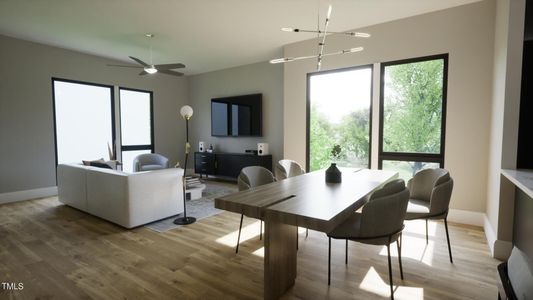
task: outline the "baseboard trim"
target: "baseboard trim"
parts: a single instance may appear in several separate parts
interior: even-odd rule
[[[484,215],[484,224],[483,226],[487,241],[488,244],[492,255],[494,258],[494,245],[497,238],[496,234],[493,227],[488,219],[487,215]]]
[[[484,227],[484,218],[485,214],[484,213],[472,211],[456,209],[450,209],[448,213],[448,221],[462,224],[466,224],[475,226]]]
[[[492,257],[503,261],[507,260],[511,252],[512,248],[512,243],[508,241],[498,240],[496,233],[492,225],[488,219],[488,217],[484,214],[484,223],[483,227],[490,250]]]
[[[57,186],[49,187],[20,191],[5,193],[0,194],[0,204],[3,204],[13,202],[28,200],[37,198],[48,197],[57,195]]]

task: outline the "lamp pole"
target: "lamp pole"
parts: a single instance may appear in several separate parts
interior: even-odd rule
[[[182,182],[183,180],[183,198],[184,216],[175,219],[173,223],[179,225],[187,225],[196,222],[196,217],[187,217],[186,200],[186,175],[188,159],[189,152],[191,147],[189,142],[188,127],[188,123],[193,114],[193,110],[190,106],[186,105],[181,108],[180,112],[184,119],[186,123],[186,136],[185,155],[184,172]]]

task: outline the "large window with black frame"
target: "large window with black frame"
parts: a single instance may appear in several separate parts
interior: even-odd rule
[[[334,160],[340,166],[366,168],[370,167],[370,140],[372,85],[372,65],[368,65],[336,70],[326,71],[308,74],[307,109],[307,171],[313,171],[328,167],[332,161],[332,150],[334,146],[338,145],[342,148],[341,155]]]
[[[400,178],[409,179],[418,171],[422,169],[444,167],[447,76],[448,64],[448,54],[439,55],[389,62],[381,64],[379,156],[378,161],[380,169],[399,171]]]
[[[54,119],[56,150],[56,163],[80,163],[84,160],[93,160],[108,157],[108,147],[113,144],[114,136],[114,105],[113,86],[56,78],[52,78]]]
[[[154,149],[153,102],[153,92],[135,89],[119,88],[120,104],[120,119],[121,151],[123,170],[129,172],[133,172],[133,160],[138,155],[146,153],[152,153]]]

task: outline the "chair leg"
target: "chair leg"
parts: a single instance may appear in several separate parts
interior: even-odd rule
[[[306,238],[307,238],[309,234],[309,230],[307,227],[306,229]]]
[[[425,220],[426,226],[426,244],[428,244],[428,219]]]
[[[401,256],[402,238],[402,233],[400,233],[399,238],[397,241],[397,247],[398,253],[399,265],[401,277],[402,281],[404,279],[403,272]]]
[[[391,264],[390,248],[390,244],[387,245],[388,260],[389,278],[390,283],[391,299],[394,299],[393,292],[394,294],[393,287],[392,271]]]
[[[330,285],[331,271],[331,237],[328,237],[328,286]]]
[[[263,222],[264,221],[260,220],[260,240],[262,240],[262,230],[263,232],[262,228]]]
[[[348,239],[346,239],[345,252],[345,264],[348,264]]]
[[[240,224],[239,228],[238,237],[236,249],[236,253],[238,253],[240,238],[242,226],[243,220],[243,216],[245,215],[241,214]]]
[[[451,248],[449,235],[447,222],[447,218],[444,218],[444,222],[445,226],[446,234],[447,239],[448,247],[450,262],[453,263]]]

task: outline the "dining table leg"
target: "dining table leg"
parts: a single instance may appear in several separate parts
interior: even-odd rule
[[[289,289],[294,285],[296,276],[297,254],[295,246],[296,240],[296,226],[289,225],[276,221],[268,211],[265,217],[264,252],[264,299],[278,299]]]

